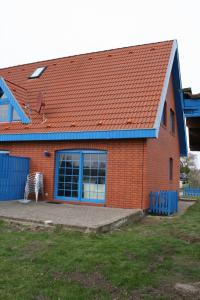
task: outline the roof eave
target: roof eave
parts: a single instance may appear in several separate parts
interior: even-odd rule
[[[50,141],[55,140],[53,141],[64,140],[94,140],[107,139],[105,140],[114,139],[129,139],[152,138],[157,138],[158,134],[157,130],[154,128],[149,129],[141,129],[119,130],[115,130],[93,131],[70,132],[48,132],[36,133],[4,134],[0,134],[0,142],[13,141]]]

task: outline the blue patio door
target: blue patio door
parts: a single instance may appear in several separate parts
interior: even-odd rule
[[[58,190],[57,197],[76,199],[79,197],[79,192],[80,162],[80,154],[78,153],[59,153],[58,156],[58,179],[57,186]]]
[[[61,200],[90,202],[99,203],[105,203],[106,177],[106,151],[94,151],[78,150],[76,151],[61,151],[57,152],[56,159],[55,189],[55,199]]]

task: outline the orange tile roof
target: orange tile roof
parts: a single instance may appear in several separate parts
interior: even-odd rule
[[[9,124],[0,124],[0,133],[57,132],[93,131],[106,130],[113,130],[153,128],[157,112],[172,48],[173,41],[163,42],[143,45],[79,55],[39,62],[18,66],[0,69],[0,74],[5,80],[10,89],[24,110],[27,116],[31,116],[32,124],[26,125],[16,122]],[[38,95],[41,91],[45,100],[45,122],[42,115],[36,112]],[[32,79],[28,79],[35,69],[44,66],[48,66],[40,78]],[[29,109],[24,107],[24,103],[29,103]]]

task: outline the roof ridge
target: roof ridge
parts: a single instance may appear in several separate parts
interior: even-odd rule
[[[122,47],[108,49],[97,51],[83,53],[72,55],[55,58],[45,60],[37,61],[36,61],[29,63],[20,64],[3,68],[0,68],[0,72],[2,70],[19,67],[22,66],[26,66],[34,64],[43,63],[58,60],[70,58],[82,56],[87,55],[91,55],[96,53],[100,53],[112,51],[124,49],[139,47],[150,45],[160,44],[170,42],[172,42],[176,39],[170,39],[172,40],[167,40],[163,41],[155,42],[141,44],[133,45]]]

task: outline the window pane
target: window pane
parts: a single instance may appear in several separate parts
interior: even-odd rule
[[[84,154],[83,174],[84,174],[82,186],[82,197],[87,200],[105,200],[105,187],[106,165],[106,155],[102,154]]]
[[[8,121],[8,117],[9,105],[7,104],[1,104],[0,107],[0,122],[6,122]]]
[[[14,108],[13,111],[13,121],[19,121],[20,119],[19,115],[18,114]]]
[[[58,191],[58,196],[61,196],[71,198],[69,197],[78,198],[78,191],[79,171],[79,165],[80,155],[71,153],[73,154],[67,153],[69,154],[60,154],[59,157],[59,166],[58,173],[59,171],[58,182],[58,187],[59,193]],[[60,192],[61,188],[64,189],[62,193]]]
[[[64,190],[58,190],[58,196],[64,196]]]

